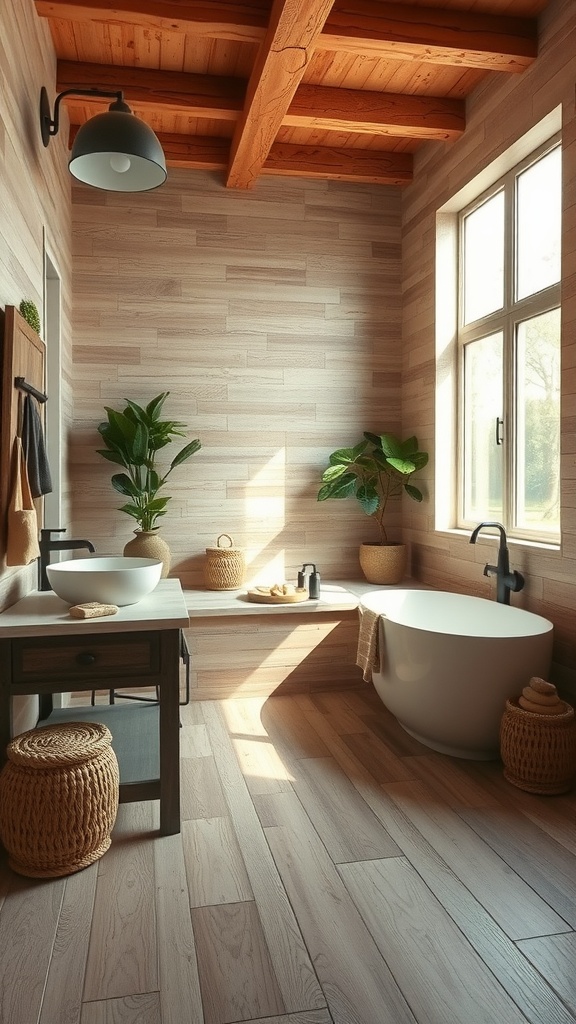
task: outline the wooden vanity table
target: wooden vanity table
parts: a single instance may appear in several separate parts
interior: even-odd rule
[[[121,607],[115,616],[81,620],[70,617],[67,605],[52,592],[34,591],[0,615],[0,749],[3,764],[6,746],[12,735],[12,698],[17,695],[43,695],[63,692],[138,688],[159,686],[159,705],[131,701],[129,705],[66,708],[47,718],[44,724],[68,720],[98,720],[109,726],[120,767],[120,802],[160,799],[160,834],[168,835],[180,832],[179,707],[180,630],[189,626],[189,619],[179,580],[161,580],[154,592],[135,605]]]

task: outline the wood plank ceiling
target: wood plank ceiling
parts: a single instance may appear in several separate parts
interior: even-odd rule
[[[48,19],[58,59],[56,92],[77,88],[121,89],[135,114],[150,123],[163,145],[168,165],[220,170],[228,188],[251,189],[261,173],[404,185],[412,179],[412,153],[427,140],[455,140],[466,130],[465,99],[486,75],[520,74],[537,58],[538,17],[550,0],[442,0],[442,7],[420,0],[392,4],[376,0],[106,0],[34,0],[38,15]],[[71,125],[71,138],[83,122],[106,107],[106,99],[70,97],[66,99]]]

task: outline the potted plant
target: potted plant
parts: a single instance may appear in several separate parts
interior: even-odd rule
[[[106,406],[107,421],[99,423],[98,430],[107,448],[98,450],[98,454],[111,462],[123,467],[127,471],[112,475],[111,483],[118,492],[130,500],[118,509],[130,516],[140,525],[136,537],[124,547],[124,554],[158,558],[164,562],[163,577],[168,574],[170,566],[170,552],[167,544],[158,534],[157,521],[165,515],[171,496],[159,494],[173,470],[185,462],[202,447],[197,438],[178,451],[164,472],[158,471],[157,454],[178,436],[185,436],[185,423],[159,418],[169,391],[158,395],[144,407],[128,400],[125,410],[119,412]]]
[[[406,545],[388,541],[385,523],[385,516],[389,500],[404,493],[417,502],[424,500],[421,491],[411,483],[411,476],[428,464],[428,453],[419,450],[417,438],[413,435],[403,442],[391,433],[375,434],[364,431],[364,439],[352,448],[338,449],[329,456],[329,465],[322,475],[322,484],[317,497],[317,501],[354,496],[366,514],[376,519],[380,534],[380,541],[362,543],[360,550],[360,563],[367,581],[377,583],[397,583],[404,577],[406,566]]]

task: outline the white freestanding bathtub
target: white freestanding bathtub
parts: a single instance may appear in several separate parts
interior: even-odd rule
[[[361,607],[380,613],[379,628],[380,671],[372,673],[373,683],[382,701],[406,731],[432,749],[457,757],[488,760],[499,756],[499,728],[507,697],[518,696],[533,675],[548,679],[552,654],[553,624],[545,618],[527,611],[481,598],[438,591],[401,589],[372,592],[361,599]]]

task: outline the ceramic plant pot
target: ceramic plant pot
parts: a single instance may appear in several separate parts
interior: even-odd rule
[[[381,544],[377,542],[366,542],[361,544],[359,551],[360,565],[367,581],[371,583],[386,585],[398,584],[405,577],[407,564],[407,549],[405,544],[396,543]]]
[[[171,553],[168,545],[160,535],[158,528],[148,531],[135,530],[135,537],[125,545],[123,552],[124,556],[150,558],[162,561],[163,565],[161,578],[167,577],[170,570],[171,562]]]

